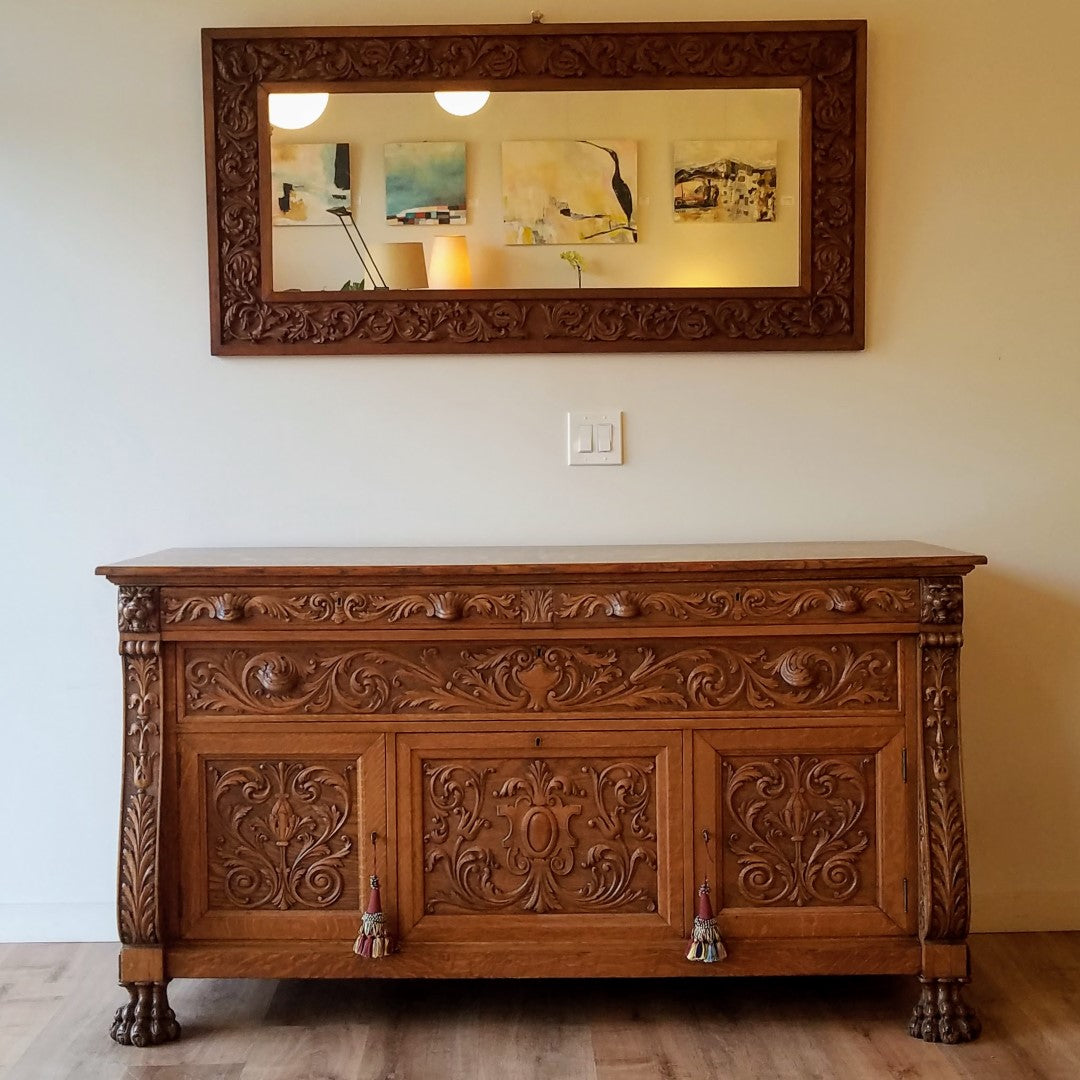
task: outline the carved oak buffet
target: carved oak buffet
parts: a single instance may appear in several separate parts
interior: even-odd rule
[[[119,877],[120,979],[130,994],[112,1026],[116,1041],[148,1046],[177,1036],[165,989],[173,977],[699,976],[798,973],[911,973],[923,981],[910,1032],[926,1040],[965,1041],[978,1034],[978,1021],[959,994],[968,977],[968,878],[959,753],[958,677],[963,575],[985,558],[913,542],[615,548],[174,550],[99,568],[119,589],[125,739]],[[375,863],[397,953],[373,961],[352,949]],[[687,942],[701,879],[708,879],[727,958],[711,965],[686,961]]]

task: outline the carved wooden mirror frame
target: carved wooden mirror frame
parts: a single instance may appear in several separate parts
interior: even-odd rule
[[[212,349],[218,356],[346,353],[832,350],[863,348],[864,279],[865,22],[622,24],[436,27],[217,29],[203,31]],[[351,293],[274,293],[270,253],[268,92],[296,89],[386,92],[478,87],[508,90],[799,87],[802,92],[800,284],[790,287],[479,290],[372,293],[356,300]]]

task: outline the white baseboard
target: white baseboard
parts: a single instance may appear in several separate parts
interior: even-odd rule
[[[0,904],[0,942],[100,942],[118,941],[115,904],[110,903],[73,903],[69,904]]]
[[[67,904],[0,904],[0,942],[40,942],[117,941],[115,905],[111,903]],[[1080,931],[1080,892],[1070,890],[1057,892],[1023,892],[980,894],[975,898],[972,932]]]

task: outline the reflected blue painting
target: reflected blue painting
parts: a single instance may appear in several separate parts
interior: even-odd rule
[[[466,223],[466,155],[464,142],[404,142],[384,144],[386,219],[390,225],[419,225],[462,224]]]

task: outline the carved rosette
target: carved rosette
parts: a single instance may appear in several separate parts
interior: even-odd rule
[[[725,763],[723,786],[728,822],[727,845],[738,869],[731,884],[744,902],[757,906],[785,906],[830,905],[859,902],[873,885],[875,853],[870,842],[874,834],[872,762],[866,758],[793,756]]]
[[[247,764],[207,762],[207,818],[209,834],[209,874],[211,906],[259,910],[327,909],[343,904],[356,906],[359,871],[347,873],[346,865],[356,846],[352,811],[355,765],[348,765],[340,771],[326,765],[299,761],[266,761]]]
[[[159,828],[162,706],[162,684],[159,641],[147,639],[121,641],[124,689],[125,753],[119,875],[118,920],[121,941],[128,946],[159,943],[160,925],[158,907],[158,832]]]
[[[898,708],[899,695],[895,642],[887,639],[857,638],[818,644],[803,641],[711,642],[686,647],[682,640],[642,647],[620,642],[605,650],[578,643],[504,645],[475,650],[403,643],[392,647],[337,651],[323,647],[300,647],[262,652],[208,648],[192,650],[184,670],[188,710],[226,714],[499,712],[538,713],[741,709]]]
[[[434,913],[487,914],[503,911],[526,913],[654,912],[657,908],[657,838],[653,826],[656,810],[654,767],[652,760],[590,761],[536,759],[500,761],[487,766],[453,762],[425,762],[421,800],[427,829],[423,839],[425,912]]]
[[[713,348],[741,348],[748,342],[786,342],[804,335],[826,344],[855,343],[860,192],[857,129],[860,88],[856,67],[857,32],[851,29],[767,29],[752,33],[673,27],[661,35],[651,31],[562,35],[557,30],[523,33],[499,30],[483,34],[371,36],[216,38],[210,44],[213,204],[216,227],[213,276],[220,298],[214,310],[214,339],[231,351],[266,351],[268,346],[345,345],[358,352],[372,346],[410,348],[467,344],[571,348],[583,341],[620,342],[624,348],[651,348],[684,340]],[[610,88],[641,75],[697,80],[803,78],[814,118],[810,186],[811,282],[807,296],[727,298],[673,292],[669,299],[624,301],[603,298],[479,297],[467,301],[422,298],[271,302],[262,298],[257,103],[260,82],[297,80],[320,83],[411,80],[504,82],[511,88],[540,77],[563,80],[568,88],[577,82],[603,80]]]
[[[920,855],[919,935],[923,940],[958,941],[967,937],[969,921],[969,889],[966,839],[961,778],[958,703],[959,652],[962,642],[961,634],[926,632],[920,638],[922,776],[919,812]]]

